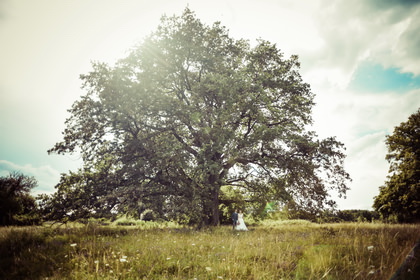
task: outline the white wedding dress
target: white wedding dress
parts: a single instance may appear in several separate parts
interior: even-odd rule
[[[242,213],[238,213],[238,223],[235,228],[237,230],[247,231],[248,230],[246,225],[243,219],[243,215]]]

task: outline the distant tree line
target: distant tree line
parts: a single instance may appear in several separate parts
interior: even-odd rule
[[[332,209],[316,212],[309,212],[302,209],[298,209],[294,203],[288,203],[278,210],[273,210],[269,211],[265,218],[273,219],[277,220],[278,219],[284,220],[297,219],[307,220],[318,223],[328,223],[351,222],[367,222],[384,221],[380,215],[377,211],[367,210],[354,209],[346,210],[330,210]]]
[[[51,198],[57,196],[40,195],[36,198],[29,193],[37,184],[36,179],[18,172],[12,172],[8,176],[0,177],[0,226],[19,225],[37,225],[44,221],[56,221],[60,222],[77,221],[82,221],[92,218],[116,219],[120,215],[128,215],[135,218],[145,220],[171,220],[170,216],[161,215],[149,209],[138,208],[138,211],[131,212],[127,211],[123,211],[111,213],[90,211],[86,208],[82,207],[78,208],[74,207],[75,211],[66,212],[74,201],[70,198],[53,202]],[[230,215],[234,209],[244,209],[250,217],[256,220],[269,218],[282,219],[304,219],[316,222],[370,222],[380,219],[379,213],[373,211],[361,210],[349,210],[314,212],[310,212],[303,209],[296,208],[296,204],[289,203],[280,210],[275,210],[278,205],[277,203],[273,203],[272,207],[265,206],[261,208],[262,202],[251,199],[243,192],[230,186],[226,186],[221,188],[220,207],[220,217],[221,224],[230,224]]]
[[[338,210],[330,209],[322,210],[310,209],[303,207],[290,198],[267,203],[266,198],[252,196],[243,189],[228,185],[221,187],[219,195],[219,219],[221,224],[230,224],[230,214],[235,209],[242,209],[251,217],[256,220],[269,218],[274,219],[303,219],[318,222],[364,222],[381,221],[395,223],[411,223],[419,221],[420,201],[420,109],[415,114],[411,115],[408,121],[395,128],[394,133],[386,138],[386,142],[390,151],[386,158],[391,164],[389,175],[385,185],[380,188],[380,194],[375,198],[374,205],[375,211],[363,210]],[[17,225],[29,225],[38,224],[44,221],[57,221],[61,222],[85,220],[91,218],[115,219],[120,215],[128,215],[137,219],[150,220],[173,220],[177,218],[181,222],[177,206],[172,204],[173,208],[168,205],[166,209],[161,209],[152,205],[159,205],[159,200],[154,201],[152,196],[149,200],[134,200],[114,195],[108,198],[123,202],[125,206],[113,210],[106,204],[102,205],[96,196],[94,185],[101,183],[101,174],[85,172],[73,173],[69,176],[63,175],[56,193],[52,195],[43,194],[35,198],[31,194],[31,190],[38,185],[36,179],[18,172],[12,172],[7,176],[0,177],[0,226]],[[185,222],[190,218],[185,215]],[[107,170],[105,164],[103,169]]]

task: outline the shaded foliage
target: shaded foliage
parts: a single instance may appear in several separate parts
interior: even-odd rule
[[[379,195],[375,197],[374,208],[386,219],[393,220],[397,222],[418,222],[420,215],[420,108],[416,113],[412,114],[407,121],[402,123],[395,128],[392,135],[387,136],[386,143],[388,150],[386,158],[390,164],[389,175],[384,186],[381,186]]]
[[[11,172],[8,176],[0,177],[0,225],[23,225],[39,223],[40,220],[37,214],[37,210],[34,197],[30,193],[30,191],[37,186],[37,180],[33,177],[27,176],[17,172]]]

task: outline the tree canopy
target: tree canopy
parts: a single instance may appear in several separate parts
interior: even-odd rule
[[[70,195],[76,199],[88,199],[92,211],[106,208],[110,211],[130,211],[141,209],[151,209],[164,216],[215,225],[219,223],[219,198],[222,185],[244,189],[249,198],[263,202],[278,200],[293,200],[306,209],[321,209],[335,204],[329,197],[329,191],[334,190],[342,196],[346,193],[349,176],[343,168],[344,146],[333,137],[318,140],[316,133],[307,129],[312,123],[311,112],[314,96],[308,84],[303,82],[299,72],[298,56],[285,57],[275,44],[260,39],[253,47],[247,40],[236,40],[230,37],[227,29],[217,22],[210,26],[203,23],[188,8],[181,16],[163,17],[157,30],[132,49],[128,56],[120,60],[113,66],[98,62],[93,64],[91,72],[81,76],[86,94],[76,101],[69,111],[71,115],[67,120],[63,140],[48,151],[61,154],[79,152],[83,155],[84,167],[76,174],[66,175],[57,187],[62,198]],[[68,176],[73,180],[70,189]]]
[[[385,157],[390,164],[389,175],[384,186],[381,186],[379,195],[375,197],[374,208],[386,218],[394,217],[399,222],[413,222],[419,220],[420,210],[420,108],[417,112],[412,114],[407,121],[402,123],[394,129],[393,134],[386,137],[386,144],[388,148],[388,153]]]

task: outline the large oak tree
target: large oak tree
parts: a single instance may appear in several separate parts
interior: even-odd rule
[[[160,209],[168,217],[175,215],[186,217],[189,221],[216,225],[219,221],[219,201],[221,186],[231,185],[245,190],[250,198],[262,200],[277,200],[292,199],[307,209],[319,209],[335,203],[328,198],[330,189],[345,195],[349,176],[343,168],[344,146],[333,137],[321,140],[308,128],[312,123],[311,112],[314,96],[308,84],[303,82],[299,72],[298,56],[285,57],[275,45],[261,39],[252,47],[248,41],[231,39],[226,28],[217,22],[210,26],[204,24],[187,8],[181,16],[163,17],[157,30],[132,49],[127,57],[120,60],[112,67],[103,63],[94,63],[92,72],[81,76],[87,93],[73,104],[64,134],[64,140],[56,144],[49,152],[64,153],[81,152],[84,160],[84,169],[80,171],[82,186],[91,191],[90,203],[110,207],[142,207]],[[68,187],[68,181],[64,177],[60,185]]]

